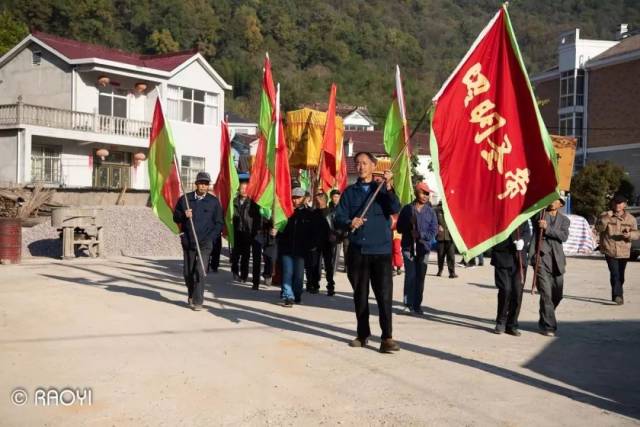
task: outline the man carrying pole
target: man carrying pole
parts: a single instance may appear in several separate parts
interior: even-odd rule
[[[216,197],[208,193],[209,184],[211,180],[209,174],[205,172],[199,172],[195,179],[196,190],[185,194],[179,199],[175,207],[173,217],[174,222],[180,225],[183,231],[181,235],[181,242],[183,250],[183,272],[188,291],[188,302],[194,311],[201,311],[204,299],[204,282],[207,272],[204,265],[204,261],[209,259],[215,239],[219,236],[223,226],[223,215],[220,203]]]
[[[384,183],[376,184],[373,179],[373,172],[377,159],[369,152],[360,152],[355,155],[356,167],[359,177],[356,183],[347,187],[340,199],[335,215],[335,227],[351,231],[349,238],[350,242],[346,258],[347,275],[354,292],[354,301],[357,320],[357,337],[349,343],[353,347],[364,347],[371,333],[369,325],[369,305],[368,300],[370,282],[375,295],[379,311],[379,320],[382,331],[380,352],[387,353],[400,349],[392,338],[392,305],[393,287],[391,265],[392,242],[390,224],[390,216],[400,211],[400,205],[391,185],[392,172],[386,171],[384,175]]]

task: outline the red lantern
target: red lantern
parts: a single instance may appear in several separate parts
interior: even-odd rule
[[[108,155],[109,155],[109,151],[107,149],[101,148],[96,151],[96,154],[103,162]]]
[[[110,78],[106,76],[102,75],[97,80],[98,85],[102,87],[106,87],[110,82]]]

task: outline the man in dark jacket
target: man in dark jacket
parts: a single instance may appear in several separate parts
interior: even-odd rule
[[[562,243],[568,239],[570,222],[569,218],[559,212],[559,208],[565,204],[564,199],[559,199],[552,202],[546,209],[543,218],[533,222],[533,235],[537,237],[542,229],[542,239],[538,242],[540,246],[540,252],[539,267],[534,266],[539,261],[533,256],[531,261],[537,272],[536,278],[537,288],[540,294],[539,315],[539,327],[542,334],[548,336],[555,336],[557,325],[555,311],[563,296],[563,276],[565,272],[566,261]],[[537,249],[536,245],[531,245],[530,256]]]
[[[204,296],[204,282],[207,271],[202,271],[202,262],[198,258],[196,242],[199,244],[202,260],[207,266],[214,243],[214,239],[218,238],[223,226],[223,217],[222,208],[217,198],[207,192],[211,178],[207,172],[198,172],[196,179],[196,191],[188,193],[179,199],[174,210],[173,220],[182,227],[181,242],[183,250],[183,272],[188,291],[188,303],[196,311],[201,310]],[[197,239],[195,239],[190,219],[192,219]]]
[[[441,276],[443,271],[445,259],[446,258],[447,265],[449,274],[449,278],[456,278],[458,277],[455,271],[455,245],[444,218],[444,213],[442,203],[439,203],[434,209],[437,216],[438,226],[438,232],[436,237],[437,243],[437,257],[438,269],[437,276]]]
[[[254,289],[258,288],[260,280],[261,252],[261,248],[256,238],[257,230],[260,224],[261,218],[258,206],[247,195],[247,182],[242,182],[239,186],[237,195],[234,199],[234,213],[233,217],[234,229],[234,246],[231,257],[231,270],[236,281],[246,282],[248,277],[249,263],[249,256],[253,258],[252,278]]]
[[[498,289],[498,300],[495,333],[499,334],[506,333],[515,336],[521,335],[518,329],[518,318],[522,300],[523,289],[526,276],[527,262],[527,256],[532,235],[531,227],[528,221],[521,225],[503,241],[493,247],[491,263],[494,267],[495,284]]]
[[[379,185],[373,179],[373,172],[377,159],[370,153],[362,152],[355,155],[356,167],[359,177],[356,183],[347,187],[342,195],[335,214],[335,227],[351,231],[347,256],[347,275],[354,291],[354,301],[357,320],[357,337],[349,343],[353,347],[364,347],[370,335],[368,298],[370,282],[375,295],[379,311],[379,319],[382,332],[380,351],[386,353],[399,350],[399,347],[392,338],[392,303],[393,287],[391,265],[392,241],[390,215],[400,212],[400,204],[391,186],[392,175],[390,171],[385,172],[385,181],[367,213],[363,215],[364,207]]]
[[[292,189],[292,200],[295,212],[289,218],[285,227],[277,236],[277,242],[278,254],[282,269],[281,290],[281,295],[284,307],[291,307],[294,303],[300,303],[303,287],[305,259],[311,251],[317,248],[318,243],[316,229],[322,226],[320,217],[304,204],[305,192],[299,187]]]
[[[402,234],[401,245],[405,269],[404,288],[404,304],[412,312],[419,315],[423,314],[421,307],[423,297],[425,277],[427,270],[428,259],[431,247],[431,242],[437,234],[438,224],[436,216],[429,202],[430,190],[427,184],[423,182],[418,182],[415,188],[415,201],[402,208],[398,217],[397,228],[398,232]]]
[[[319,292],[322,269],[324,265],[325,275],[327,283],[327,292],[330,296],[335,294],[335,290],[333,257],[335,249],[335,239],[332,232],[333,226],[333,210],[327,206],[327,196],[321,190],[315,194],[314,199],[316,207],[314,211],[318,217],[318,222],[322,226],[314,231],[317,236],[318,245],[317,250],[310,252],[310,256],[307,280],[307,290],[311,293],[316,294]]]

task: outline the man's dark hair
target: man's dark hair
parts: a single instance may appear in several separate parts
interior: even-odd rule
[[[354,158],[354,163],[356,162],[357,158],[361,155],[366,155],[371,161],[374,165],[377,164],[377,159],[372,153],[364,151],[359,151],[361,152],[357,152],[353,158]]]
[[[328,201],[327,194],[323,192],[318,192],[315,194],[315,198],[316,197],[320,196],[326,202]]]

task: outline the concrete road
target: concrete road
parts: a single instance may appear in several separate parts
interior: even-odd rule
[[[233,284],[225,262],[220,273],[209,275],[204,312],[187,309],[179,259],[118,259],[66,262],[34,259],[18,266],[0,266],[0,426],[104,426],[315,425],[557,425],[594,426],[640,425],[640,263],[629,263],[624,306],[609,303],[608,273],[604,260],[570,259],[565,280],[565,297],[558,309],[559,335],[553,339],[537,334],[537,296],[525,295],[521,315],[522,337],[492,334],[497,299],[491,266],[459,270],[459,279],[437,278],[431,264],[425,292],[426,315],[422,317],[394,315],[394,335],[403,349],[397,354],[379,354],[377,338],[364,349],[351,349],[346,343],[354,337],[355,325],[350,289],[344,273],[338,274],[336,296],[304,294],[303,305],[287,308],[277,306],[279,289],[271,287],[252,292],[249,285]],[[396,276],[394,294],[399,311],[403,276]],[[380,334],[376,316],[371,319],[373,334]]]

